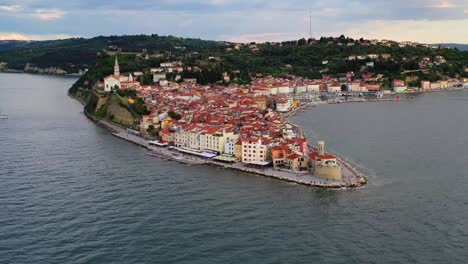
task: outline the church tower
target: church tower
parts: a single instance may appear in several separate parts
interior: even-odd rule
[[[120,71],[118,62],[117,57],[117,55],[115,59],[114,71],[114,75],[116,76],[120,76]]]
[[[325,153],[325,142],[323,141],[318,141],[317,146],[318,144],[318,151],[319,155],[324,155]]]

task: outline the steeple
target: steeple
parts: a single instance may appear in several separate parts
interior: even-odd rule
[[[120,71],[118,62],[117,55],[115,58],[114,73],[115,76],[119,76],[120,75]]]

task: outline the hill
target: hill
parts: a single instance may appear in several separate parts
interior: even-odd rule
[[[51,67],[58,67],[63,69],[69,73],[77,72],[81,69],[89,68],[96,63],[96,56],[98,52],[105,50],[115,51],[119,49],[129,52],[140,52],[145,49],[150,51],[154,54],[168,52],[172,52],[176,54],[185,51],[196,51],[215,50],[221,48],[222,44],[218,42],[195,39],[188,39],[169,36],[147,35],[137,35],[133,36],[101,36],[89,39],[81,38],[76,38],[60,40],[42,41],[4,41],[0,42],[0,62],[7,62],[9,68],[22,71],[28,62],[40,68]]]
[[[462,51],[468,51],[468,44],[460,44],[446,43],[442,43],[440,44],[436,44],[434,45],[438,45],[451,48],[455,48]]]
[[[200,84],[218,83],[224,85],[223,76],[229,76],[229,82],[244,84],[249,83],[255,76],[268,75],[283,77],[294,75],[310,78],[320,78],[324,75],[345,76],[347,72],[353,72],[359,76],[364,74],[383,75],[387,80],[384,84],[388,87],[388,81],[395,79],[406,79],[409,85],[417,85],[421,79],[434,81],[446,78],[455,78],[468,77],[468,52],[454,49],[440,48],[419,43],[354,39],[343,36],[337,37],[323,37],[319,39],[303,39],[285,42],[236,44],[227,42],[180,38],[171,36],[144,35],[132,36],[101,36],[89,39],[79,38],[49,41],[13,41],[0,43],[0,62],[8,62],[8,68],[22,70],[28,62],[37,68],[58,67],[69,73],[76,72],[82,69],[89,69],[88,73],[79,80],[71,91],[76,91],[77,87],[89,89],[105,76],[112,73],[113,57],[118,54],[123,72],[141,71],[145,73],[142,84],[151,84],[152,79],[149,70],[153,67],[159,67],[160,62],[173,61],[181,61],[185,68],[180,74],[182,78],[196,78]],[[176,74],[168,74],[167,78],[173,81]]]

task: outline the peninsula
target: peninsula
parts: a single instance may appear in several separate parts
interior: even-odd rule
[[[397,43],[389,41],[355,40],[341,37],[336,39],[300,40],[294,44],[260,44],[209,43],[222,46],[223,52],[209,50],[214,46],[198,52],[179,45],[175,51],[167,50],[163,53],[144,49],[140,52],[126,51],[113,46],[98,53],[96,66],[91,67],[70,89],[70,94],[84,103],[87,116],[111,129],[114,136],[133,142],[148,149],[148,155],[174,160],[192,165],[206,164],[243,171],[312,186],[329,188],[358,187],[367,183],[366,179],[351,163],[326,151],[325,142],[320,141],[313,145],[305,136],[300,127],[288,121],[287,117],[307,107],[325,103],[336,103],[399,100],[399,94],[428,92],[461,89],[468,87],[468,72],[464,63],[467,53],[418,43]],[[247,58],[257,58],[275,50],[288,49],[288,45],[307,50],[318,46],[324,49],[343,46],[345,50],[359,46],[361,50],[374,48],[382,52],[348,56],[340,59],[345,72],[334,73],[336,61],[323,60],[319,78],[310,78],[296,67],[302,67],[302,60],[281,66],[276,67],[280,72],[272,72],[271,68],[260,67],[252,73],[252,65],[259,65],[255,60],[241,68]],[[392,49],[403,53],[406,49],[429,55],[413,56],[391,53]],[[398,74],[393,73],[390,67],[398,61],[404,66]],[[235,62],[236,53],[242,59]],[[447,54],[447,58],[436,54]],[[452,59],[455,53],[459,59]],[[279,56],[272,53],[272,58]],[[410,60],[409,64],[401,61]]]

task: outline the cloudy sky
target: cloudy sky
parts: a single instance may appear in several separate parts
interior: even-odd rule
[[[356,38],[370,38],[419,41],[429,43],[445,42],[468,43],[468,0],[295,0],[141,0],[135,1],[111,0],[0,0],[0,39],[54,39],[74,36],[91,37],[99,35],[142,34],[156,34],[219,40],[242,41],[273,41],[295,39],[309,36],[309,10],[312,9],[312,37],[346,35]]]

